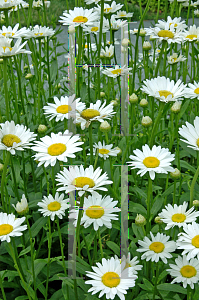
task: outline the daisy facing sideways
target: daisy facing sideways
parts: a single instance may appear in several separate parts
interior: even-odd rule
[[[147,237],[145,236],[143,241],[139,240],[138,239],[138,244],[143,247],[136,250],[139,252],[144,252],[144,253],[141,258],[142,260],[146,258],[146,261],[150,261],[148,260],[155,261],[156,263],[161,259],[166,265],[168,257],[169,258],[173,258],[170,252],[174,252],[176,248],[176,243],[173,241],[168,241],[170,237],[158,232],[155,238],[151,231],[150,233],[152,241]]]
[[[187,223],[191,223],[195,221],[199,215],[199,213],[198,211],[194,211],[194,206],[190,209],[187,211],[186,211],[188,204],[188,202],[184,202],[183,205],[179,205],[174,204],[174,208],[171,204],[169,204],[166,206],[165,207],[159,215],[159,216],[163,222],[167,224],[167,225],[165,228],[165,230],[167,230],[174,227],[175,226],[182,227]]]
[[[190,145],[186,146],[195,150],[199,150],[199,118],[197,115],[194,121],[194,126],[192,125],[188,122],[186,122],[186,126],[184,125],[182,125],[182,128],[179,128],[179,133],[184,139],[179,139],[182,141]]]
[[[83,211],[84,211],[83,215],[81,219],[81,226],[83,223],[85,228],[86,228],[93,224],[94,230],[97,231],[99,227],[103,226],[104,224],[107,228],[111,229],[112,227],[111,220],[118,220],[118,215],[113,213],[116,213],[122,211],[118,207],[114,207],[117,205],[118,201],[111,201],[114,199],[109,196],[105,196],[103,197],[99,194],[95,196],[94,195],[86,197],[84,197]],[[79,209],[73,209],[71,210],[70,211],[69,218],[73,218],[75,219],[74,223],[73,223],[76,228],[77,224],[78,216]]]
[[[188,86],[189,87],[185,88],[185,96],[188,98],[192,99],[197,98],[199,101],[199,82],[198,84],[195,80],[194,83],[195,84],[189,83],[188,82]]]
[[[87,292],[92,292],[92,296],[97,293],[100,292],[99,297],[100,299],[105,293],[107,299],[114,299],[116,295],[122,300],[125,300],[125,295],[128,289],[135,286],[135,281],[138,277],[136,275],[128,276],[128,268],[125,269],[125,262],[120,263],[119,259],[111,257],[111,259],[102,258],[102,263],[96,263],[97,267],[91,266],[94,272],[86,271],[86,276],[87,276],[93,279],[85,281],[85,284],[90,284],[93,286]]]
[[[32,52],[28,50],[22,48],[26,45],[27,41],[25,42],[21,45],[21,44],[22,39],[20,38],[19,37],[12,48],[11,45],[12,39],[11,39],[4,37],[2,38],[0,38],[0,58],[9,57],[22,53],[25,54],[31,54]]]
[[[93,150],[94,156],[97,150],[98,149],[99,149],[99,153],[98,151],[100,157],[101,157],[105,160],[110,156],[117,156],[117,154],[121,151],[115,148],[114,147],[112,150],[113,144],[107,145],[106,146],[104,141],[103,140],[103,144],[99,141],[97,145],[96,142],[93,146]]]
[[[117,66],[116,64],[115,68],[107,68],[102,71],[102,74],[107,75],[109,77],[116,78],[121,75],[127,75],[132,73],[129,73],[130,70],[131,72],[132,68],[125,67],[127,66],[125,64],[121,69],[118,64]]]
[[[172,162],[175,158],[173,153],[172,155],[168,148],[161,148],[161,146],[157,146],[153,145],[152,149],[152,151],[146,143],[143,147],[142,145],[142,151],[138,149],[137,149],[133,151],[135,155],[130,155],[129,159],[132,159],[132,161],[126,163],[134,169],[136,168],[141,169],[136,173],[141,175],[142,176],[147,172],[149,172],[150,177],[153,181],[155,177],[155,173],[162,173],[166,174],[169,172],[174,172],[175,170],[171,165],[171,160]]]
[[[86,191],[95,196],[99,194],[95,191],[98,190],[107,191],[107,188],[103,187],[105,185],[114,183],[112,181],[108,180],[107,174],[106,172],[101,175],[102,171],[103,170],[98,167],[95,171],[92,165],[91,165],[87,168],[85,170],[82,164],[80,167],[76,166],[69,166],[69,170],[65,168],[57,174],[56,179],[59,182],[58,185],[63,185],[63,187],[58,188],[57,191],[65,191],[65,193],[68,193],[72,191],[78,191],[78,195],[81,197]]]

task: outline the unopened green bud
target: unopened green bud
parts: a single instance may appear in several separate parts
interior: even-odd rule
[[[148,101],[145,99],[141,99],[140,103],[138,104],[142,107],[147,107],[148,105]]]
[[[146,41],[144,41],[143,46],[143,50],[146,51],[150,50],[152,46],[151,46],[150,42]]]
[[[129,102],[131,103],[135,103],[134,104],[138,102],[138,98],[136,94],[134,92],[129,98]]]
[[[198,207],[199,205],[199,200],[194,200],[193,202],[193,206]]]
[[[25,77],[25,79],[30,80],[34,75],[30,73],[28,73]]]
[[[170,174],[171,178],[175,179],[179,179],[181,175],[181,173],[176,167],[174,172],[170,172]]]
[[[28,213],[29,209],[27,200],[24,194],[22,196],[21,202],[17,202],[16,207],[15,206],[13,203],[12,205],[15,209],[19,215],[26,215]]]
[[[112,129],[111,128],[110,124],[106,121],[105,121],[100,124],[100,128],[101,132],[108,132]]]
[[[135,224],[139,226],[143,226],[146,225],[146,218],[140,214],[137,214],[136,218],[135,219]]]
[[[0,59],[0,64],[3,64],[3,59]]]
[[[40,124],[38,127],[38,133],[44,133],[48,130],[47,129],[46,125]]]
[[[110,104],[111,103],[114,105],[112,106],[116,106],[114,107],[118,106],[119,103],[115,100],[111,100]]]
[[[142,121],[141,122],[142,126],[146,127],[150,127],[152,124],[152,119],[148,116],[143,116]]]
[[[4,168],[4,165],[0,163],[0,173],[2,173]]]
[[[157,216],[154,221],[156,222],[154,223],[160,224],[164,223],[163,222],[161,218],[162,217]]]
[[[100,97],[103,97],[101,98],[105,97],[105,93],[104,92],[100,92]]]

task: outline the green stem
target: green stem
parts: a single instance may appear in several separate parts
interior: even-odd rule
[[[103,252],[101,238],[100,234],[100,230],[98,227],[98,231],[99,245],[100,247],[101,259],[103,258]]]
[[[62,237],[59,223],[59,218],[56,216],[57,225],[59,237],[60,242],[60,246],[62,258],[64,272],[65,276],[67,276],[66,267],[64,257],[63,245],[62,241]]]
[[[159,70],[159,68],[160,64],[164,50],[165,52],[166,50],[167,41],[163,40],[162,43],[162,45],[161,50],[159,55],[158,60],[155,71],[155,76],[156,78]]]
[[[49,273],[50,262],[51,246],[51,228],[50,217],[48,217],[49,229],[48,244],[48,255],[47,268],[47,272],[46,287],[45,300],[49,299],[48,298],[48,289]]]
[[[7,80],[8,82],[7,75],[7,58],[3,58],[3,70],[4,86],[5,99],[6,107],[6,117],[9,122],[10,120],[10,115],[9,110],[10,112],[9,99],[8,93]]]
[[[149,174],[148,183],[147,198],[147,219],[146,230],[146,234],[148,234],[150,230],[150,226],[151,228],[150,223],[151,223],[150,220],[150,215],[151,203],[150,198],[151,200],[152,190],[152,178],[151,180],[150,176]]]
[[[156,267],[155,282],[154,286],[153,299],[154,300],[155,300],[155,297],[157,293],[157,283],[159,275],[159,267],[157,262]]]
[[[10,153],[8,150],[6,156],[4,163],[3,170],[3,172],[1,180],[1,200],[4,212],[5,210],[6,212],[6,209],[4,201],[4,188],[6,176],[7,171],[7,167],[10,160]]]
[[[93,136],[92,127],[92,121],[91,124],[89,126],[89,138],[90,152],[90,165],[93,165],[93,145],[92,134]]]
[[[190,208],[193,206],[193,201],[194,191],[194,187],[199,174],[199,164],[198,167],[192,181],[190,191],[190,206],[189,204]]]
[[[88,258],[89,264],[92,265],[92,261],[90,255],[90,253],[87,242],[86,241],[85,235],[84,234],[82,229],[81,233],[86,247]]]
[[[3,300],[7,300],[3,286],[3,284],[1,274],[0,275],[0,286],[3,298]]]
[[[150,142],[149,144],[151,148],[152,147],[154,142],[154,138],[156,131],[156,129],[158,125],[162,115],[164,106],[164,102],[160,102],[158,116],[157,116],[152,130]]]

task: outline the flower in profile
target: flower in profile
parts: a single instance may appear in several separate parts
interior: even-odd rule
[[[116,295],[122,300],[125,300],[125,294],[127,294],[127,290],[131,287],[135,287],[135,281],[138,277],[135,275],[129,276],[128,272],[128,268],[125,269],[125,262],[120,263],[119,259],[111,257],[111,259],[102,258],[102,263],[96,263],[98,267],[91,267],[95,272],[86,271],[86,276],[87,276],[93,279],[85,281],[85,284],[90,284],[93,286],[87,292],[92,292],[92,296],[100,291],[99,298],[106,294],[106,299],[114,299]]]
[[[20,4],[21,0],[0,0],[0,11],[7,10],[8,10],[14,7],[15,6]]]
[[[116,31],[120,29],[119,28],[123,27],[126,23],[127,25],[127,20],[123,21],[122,22],[119,18],[118,21],[115,17],[115,15],[112,15],[111,18],[110,23],[111,21],[111,26],[112,30]]]
[[[161,148],[161,146],[157,146],[153,145],[152,149],[152,151],[146,143],[143,147],[142,145],[142,151],[138,149],[137,149],[133,151],[135,155],[136,156],[130,155],[130,157],[128,158],[132,159],[132,161],[126,163],[133,167],[131,168],[134,169],[136,168],[141,169],[136,173],[141,175],[142,176],[147,172],[149,172],[150,177],[153,181],[155,177],[155,173],[162,173],[166,174],[169,172],[175,171],[175,170],[171,165],[171,161],[175,160],[175,155],[168,151],[170,150],[166,148]]]
[[[14,122],[15,121],[8,122],[10,121],[6,121],[4,124],[0,123],[1,128],[0,129],[0,150],[4,150],[8,151],[13,155],[15,154],[15,150],[23,151],[25,149],[23,148],[28,148],[32,145],[31,141],[35,140],[36,135],[32,132],[30,132],[30,129],[26,129],[26,126],[17,124],[16,126]]]
[[[194,25],[189,27],[188,30],[189,31],[185,31],[181,33],[182,36],[184,40],[185,41],[183,42],[188,41],[190,42],[199,40],[199,27],[196,27],[195,23]]]
[[[198,259],[196,259],[192,258],[189,262],[189,260],[184,254],[183,257],[179,256],[175,259],[175,263],[177,264],[169,264],[169,265],[171,269],[167,269],[167,271],[172,277],[176,277],[175,278],[171,283],[172,284],[177,282],[178,283],[182,282],[184,288],[187,288],[187,285],[190,285],[191,289],[194,289],[194,284],[198,282],[199,280],[199,263]]]
[[[116,3],[114,0],[111,4],[111,5],[105,3],[104,6],[104,12],[105,16],[107,14],[114,13],[119,10],[121,9],[124,4],[116,4]],[[99,12],[97,13],[100,14],[101,12],[101,6],[99,5],[98,4],[96,8],[95,6],[95,11]]]
[[[167,224],[165,230],[167,230],[174,227],[174,226],[183,227],[185,224],[195,222],[198,216],[199,216],[199,212],[198,211],[194,211],[194,207],[192,207],[187,211],[188,202],[184,202],[183,204],[178,206],[179,205],[174,204],[174,208],[171,204],[169,204],[164,208],[160,214],[159,212],[159,217],[161,217],[162,221]]]
[[[169,81],[171,80],[170,79],[163,76],[162,77],[158,76],[157,78],[154,78],[150,80],[146,79],[146,81],[144,81],[144,85],[142,85],[141,90],[145,93],[163,102],[167,102],[179,100],[185,97],[185,91],[186,84],[184,85],[180,79],[175,83],[174,84],[174,80]]]
[[[197,259],[199,259],[199,224],[198,224],[195,222],[191,223],[193,224],[186,224],[183,226],[183,230],[186,232],[181,232],[177,235],[179,236],[177,242],[176,241],[177,249],[183,249],[182,255],[184,255],[188,254],[187,257],[188,260],[197,256]]]
[[[110,156],[117,156],[117,155],[120,151],[115,148],[112,149],[113,145],[114,144],[107,145],[106,146],[104,141],[103,140],[103,144],[99,141],[97,145],[96,142],[93,146],[93,152],[95,156],[95,154],[97,149],[99,149],[99,153],[98,151],[100,157],[101,157],[105,160]]]
[[[2,29],[0,31],[0,39],[1,37],[12,38],[18,38],[23,37],[28,31],[29,33],[29,29],[28,29],[24,27],[19,30],[18,31],[19,23],[17,23],[14,27],[13,29],[11,26],[5,27],[6,26],[2,26]]]
[[[118,201],[112,201],[114,200],[110,196],[106,196],[102,197],[99,193],[98,195],[94,195],[86,197],[84,197],[83,211],[84,211],[83,215],[81,219],[81,226],[83,223],[85,228],[90,227],[88,226],[93,225],[94,230],[97,231],[99,227],[105,226],[110,229],[112,228],[112,224],[111,221],[114,220],[118,220],[119,217],[115,213],[120,212],[118,211],[122,210],[117,207],[114,207],[117,205]],[[78,209],[74,209],[70,210],[69,218],[73,218],[75,219],[74,223],[73,223],[75,227],[77,226],[77,222],[79,210],[79,207]]]
[[[36,39],[40,38],[49,37],[53,35],[54,35],[55,32],[56,31],[51,28],[44,26],[35,25],[34,27],[30,27],[30,32],[24,37],[29,38],[38,38]]]
[[[167,258],[172,258],[172,256],[169,252],[174,252],[176,248],[176,243],[173,241],[168,241],[170,237],[158,232],[155,238],[151,231],[150,233],[151,237],[152,240],[145,236],[143,241],[139,240],[138,239],[138,244],[143,247],[136,250],[139,252],[146,252],[142,255],[141,259],[146,259],[146,261],[150,261],[148,260],[155,261],[156,263],[161,259],[166,265],[167,261]]]
[[[110,47],[106,46],[104,51],[103,47],[101,50],[100,57],[103,58],[113,58],[114,54],[114,46],[112,45],[108,46]]]
[[[185,29],[186,27],[187,29],[187,25],[186,25],[184,20],[182,21],[181,22],[181,17],[176,17],[173,19],[169,16],[167,16],[167,20],[166,21],[164,20],[158,20],[158,23],[154,26],[161,28],[161,29],[165,29],[165,25],[166,27],[168,23],[170,28],[172,24],[174,27],[174,29],[178,29],[178,30],[180,29],[181,31]]]
[[[21,45],[20,46],[22,38],[17,39],[17,40],[14,46],[12,48],[11,45],[12,39],[11,39],[4,37],[2,38],[0,38],[0,58],[9,57],[22,53],[27,54],[31,54],[32,52],[28,50],[24,49],[22,49],[25,45],[28,42],[26,41]]]
[[[197,98],[199,101],[199,82],[198,84],[195,80],[194,83],[195,84],[189,83],[188,86],[190,87],[185,88],[184,94],[185,92],[185,97],[188,98],[192,99]]]
[[[65,214],[65,210],[66,210],[72,205],[68,204],[68,203],[70,199],[64,199],[64,194],[61,194],[60,197],[58,192],[57,191],[54,198],[50,193],[47,197],[45,195],[44,198],[42,201],[43,202],[38,202],[38,206],[42,208],[38,209],[43,215],[44,217],[48,216],[50,217],[53,222],[54,220],[56,215],[59,219],[62,219]]]
[[[81,102],[80,103],[80,98],[79,98],[75,100],[75,94],[72,96],[68,96],[70,97],[65,96],[61,96],[61,97],[60,101],[57,97],[54,96],[54,103],[47,103],[48,105],[43,107],[43,108],[45,112],[43,113],[47,115],[51,118],[49,118],[50,122],[53,118],[57,118],[55,120],[56,122],[61,121],[62,121],[65,119],[69,119],[69,117],[72,117],[72,114],[75,114],[75,110],[81,110],[85,109],[85,104]]]
[[[199,149],[199,118],[197,115],[194,121],[194,126],[188,122],[186,122],[186,126],[184,125],[182,125],[182,128],[179,128],[179,133],[184,139],[179,139],[182,141],[190,145],[186,146],[188,147],[198,151]]]
[[[131,255],[129,251],[127,258],[124,254],[123,256],[120,260],[120,264],[121,263],[125,262],[125,269],[128,268],[132,268],[132,271],[133,275],[137,275],[138,273],[137,271],[141,270],[143,267],[143,265],[137,265],[139,264],[139,260],[137,260],[138,257],[136,256],[131,259]],[[116,256],[118,255],[115,255],[115,259],[120,259]]]
[[[102,101],[101,100],[97,100],[97,101],[95,104],[91,103],[89,108],[77,111],[76,115],[73,117],[75,118],[74,123],[81,124],[81,129],[84,130],[87,126],[87,129],[92,121],[96,121],[103,122],[105,118],[106,119],[110,119],[115,112],[113,110],[113,105],[111,102],[110,104],[106,106],[106,100],[102,105]]]
[[[16,207],[13,203],[12,205],[15,209],[19,215],[24,215],[28,213],[29,209],[27,200],[24,194],[22,196],[21,202],[17,202]]]
[[[92,33],[96,35],[99,33],[100,29],[100,23],[98,20],[97,22],[93,22],[92,25],[93,26],[88,26],[84,25],[83,30],[86,33]],[[106,33],[109,29],[109,24],[106,24],[108,23],[103,21],[102,33]]]
[[[98,2],[102,1],[100,0],[85,0],[85,2],[87,5],[91,4],[95,3],[93,4],[98,4]],[[106,2],[107,2],[112,0],[106,0]]]
[[[159,43],[163,41],[167,41],[169,43],[167,44],[176,43],[181,44],[181,43],[183,40],[182,34],[180,29],[175,29],[174,24],[169,25],[171,24],[166,23],[164,29],[162,29],[158,26],[156,24],[156,27],[152,28],[146,28],[146,35],[149,35],[152,39],[156,39]]]
[[[107,68],[101,72],[103,73],[103,74],[108,76],[109,77],[117,78],[118,76],[123,75],[127,75],[132,74],[128,72],[132,70],[132,68],[125,67],[127,66],[125,64],[124,66],[120,68],[120,66],[119,65],[115,65],[115,68]]]
[[[172,55],[167,57],[168,59],[168,63],[171,64],[176,64],[176,63],[185,61],[187,58],[184,56],[180,54],[179,57],[177,53],[173,53]]]
[[[22,231],[26,230],[27,229],[27,225],[20,226],[25,221],[25,217],[19,218],[15,218],[15,216],[13,213],[9,214],[1,212],[0,213],[0,239],[3,243],[3,241],[7,241],[8,243],[11,241],[11,237],[20,236],[22,235]]]
[[[81,197],[86,191],[91,193],[93,196],[97,195],[99,194],[95,191],[98,190],[107,191],[107,188],[103,187],[105,185],[114,183],[112,181],[108,180],[107,174],[106,172],[101,175],[102,171],[103,170],[98,167],[95,171],[94,169],[92,165],[91,165],[87,168],[84,171],[83,165],[79,166],[81,167],[75,166],[69,166],[69,170],[65,168],[57,174],[56,179],[59,182],[58,185],[63,185],[63,187],[58,188],[57,191],[65,191],[65,193],[68,193],[72,191],[78,191],[78,195]]]
[[[94,21],[95,22],[98,21],[99,17],[99,16],[98,12],[93,12],[93,9],[84,9],[81,7],[75,7],[74,10],[69,10],[69,13],[66,11],[63,12],[63,16],[59,17],[63,20],[59,20],[60,23],[63,23],[63,25],[68,25],[81,26],[87,25],[92,26]]]
[[[83,142],[78,142],[79,138],[80,139],[79,135],[75,135],[71,137],[72,133],[71,133],[67,130],[65,130],[63,134],[60,132],[57,134],[51,133],[51,137],[47,136],[41,138],[41,141],[35,141],[35,145],[32,148],[33,151],[38,152],[34,155],[35,159],[35,160],[39,161],[38,167],[39,166],[43,164],[45,168],[49,165],[53,166],[55,165],[57,160],[64,162],[66,162],[69,160],[66,158],[74,158],[76,157],[74,153],[75,153],[82,150],[83,149],[77,146],[79,146],[83,144]]]
[[[128,13],[125,11],[120,11],[122,10],[116,12],[118,13],[115,15],[115,18],[131,18],[133,15],[133,13]]]

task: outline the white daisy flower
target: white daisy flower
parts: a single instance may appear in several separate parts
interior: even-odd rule
[[[194,25],[189,27],[188,30],[189,31],[185,31],[182,33],[181,34],[184,40],[184,42],[187,41],[191,42],[194,41],[199,40],[199,27],[196,27],[195,23]]]
[[[137,275],[138,273],[137,271],[141,270],[143,267],[143,265],[137,265],[139,264],[139,260],[136,259],[139,257],[135,256],[135,257],[131,259],[131,255],[129,251],[128,254],[127,259],[125,255],[123,255],[123,256],[120,260],[120,264],[121,263],[125,262],[125,269],[128,268],[132,268],[132,271],[133,275]],[[117,256],[118,255],[115,255],[115,259],[120,259]]]
[[[22,38],[17,39],[17,40],[14,46],[12,48],[11,45],[12,39],[7,38],[3,37],[4,38],[0,38],[0,56],[1,58],[6,57],[10,57],[18,54],[21,53],[31,54],[33,52],[23,49],[22,49],[25,45],[28,42],[26,41],[21,45],[20,46]]]
[[[7,121],[3,124],[2,122],[0,125],[1,126],[0,131],[0,150],[4,150],[8,151],[13,155],[15,154],[15,150],[22,151],[26,148],[30,148],[31,144],[32,145],[31,141],[35,140],[36,134],[35,134],[28,129],[23,125],[18,125],[20,124],[15,125],[14,121],[8,122],[10,121]]]
[[[168,271],[172,277],[177,277],[170,283],[172,284],[177,282],[178,283],[183,283],[183,287],[187,289],[187,285],[190,285],[191,288],[194,289],[194,284],[198,282],[199,280],[199,263],[198,259],[194,259],[194,258],[189,261],[185,255],[183,257],[179,256],[175,260],[176,265],[172,264],[170,264],[168,265],[172,268],[171,269],[167,269],[167,273]]]
[[[65,214],[65,210],[66,210],[72,205],[68,204],[68,203],[70,199],[64,199],[64,194],[61,194],[60,197],[58,192],[57,191],[54,198],[50,193],[47,197],[45,195],[43,200],[37,204],[37,205],[42,208],[37,210],[43,214],[44,217],[49,216],[50,216],[51,220],[54,221],[56,215],[59,219],[62,219]]]
[[[115,112],[113,110],[113,105],[111,102],[109,105],[105,106],[106,104],[106,100],[102,105],[102,101],[101,100],[97,100],[97,101],[95,104],[91,103],[89,108],[83,110],[79,110],[74,117],[75,118],[74,123],[82,124],[81,125],[81,129],[84,130],[87,126],[87,129],[92,121],[96,121],[103,122],[105,118],[106,119],[110,119]]]
[[[24,194],[22,196],[21,202],[17,202],[16,207],[13,203],[12,206],[14,207],[18,214],[22,215],[27,213],[29,210],[28,203],[26,198]]]
[[[110,156],[117,156],[117,154],[121,151],[114,148],[112,150],[113,144],[107,145],[106,146],[104,141],[103,140],[103,144],[99,141],[97,145],[96,142],[93,146],[93,154],[95,155],[97,149],[99,149],[99,156],[103,158],[105,160]]]
[[[195,80],[194,83],[195,84],[190,83],[188,84],[189,88],[185,88],[184,93],[186,98],[192,99],[197,98],[199,101],[199,82],[198,84]]]
[[[171,24],[166,23],[165,25],[165,29],[160,29],[162,28],[155,26],[157,27],[151,28],[146,28],[146,35],[152,36],[150,37],[153,39],[157,39],[159,43],[165,40],[169,43],[168,44],[172,43],[176,43],[181,44],[181,43],[183,40],[182,34],[180,28],[175,29],[174,26],[174,24],[169,25]]]
[[[3,243],[3,241],[7,241],[8,243],[11,241],[11,237],[20,236],[22,235],[22,231],[23,231],[27,229],[27,225],[20,226],[25,221],[25,217],[20,218],[16,218],[14,214],[13,213],[9,214],[1,212],[0,213],[0,239]]]
[[[75,94],[73,95],[68,97],[66,96],[61,96],[61,97],[60,101],[57,97],[54,96],[54,103],[47,103],[48,105],[43,107],[44,111],[45,111],[44,114],[48,115],[50,122],[53,118],[57,118],[55,120],[56,122],[61,121],[62,121],[65,119],[70,119],[68,118],[72,116],[72,114],[75,114],[75,110],[84,110],[85,108],[85,104],[80,101],[80,98],[79,98],[75,100]]]
[[[13,29],[11,26],[5,27],[6,26],[2,26],[2,30],[0,30],[0,39],[1,37],[12,38],[18,38],[23,37],[28,31],[29,33],[29,29],[28,29],[24,27],[19,30],[18,31],[19,23],[17,23],[14,27]]]
[[[119,65],[115,65],[115,68],[107,68],[101,72],[103,73],[103,74],[108,76],[109,77],[117,78],[118,76],[123,75],[128,75],[132,73],[128,72],[132,70],[132,68],[125,67],[127,66],[125,64],[124,66],[120,68],[120,66]]]
[[[110,47],[106,46],[104,51],[103,47],[101,50],[100,57],[103,58],[113,58],[114,54],[114,46],[112,45],[108,46]]]
[[[100,22],[98,21],[99,22],[94,22],[93,21],[92,26],[86,26],[86,25],[83,27],[83,31],[88,33],[92,33],[96,35],[99,33],[100,29]],[[109,24],[108,24],[105,22],[103,22],[102,33],[106,33],[109,29]]]
[[[161,146],[158,146],[158,147],[154,145],[151,151],[147,144],[144,145],[141,152],[139,149],[137,149],[133,151],[136,156],[130,155],[129,159],[132,159],[132,161],[126,163],[133,167],[131,168],[133,169],[137,168],[141,169],[136,173],[141,175],[142,177],[148,170],[151,179],[154,180],[155,176],[155,173],[161,173],[168,174],[168,172],[174,172],[175,170],[171,165],[171,161],[175,160],[175,155],[168,151],[170,150],[166,148],[161,148]]]
[[[0,8],[1,12],[3,10],[7,10],[13,8],[15,6],[20,4],[20,0],[0,0]]]
[[[111,5],[104,3],[104,12],[105,16],[107,14],[113,13],[121,9],[124,4],[116,4],[116,3],[114,0],[111,4]],[[95,6],[95,11],[98,12],[99,15],[101,12],[101,6],[99,5],[98,4],[96,8]]]
[[[179,57],[177,53],[173,53],[172,55],[167,57],[168,59],[168,63],[171,64],[176,64],[176,63],[185,61],[187,58],[184,56],[180,54]]]
[[[95,191],[98,190],[107,191],[107,188],[103,187],[105,185],[114,183],[112,181],[108,180],[107,174],[106,172],[101,175],[102,171],[103,170],[98,167],[95,171],[94,169],[92,165],[91,165],[87,168],[84,171],[83,165],[79,166],[81,167],[75,166],[69,166],[69,171],[66,167],[61,172],[57,174],[56,179],[59,182],[58,185],[63,185],[63,187],[58,188],[57,191],[65,191],[65,193],[68,193],[72,191],[78,191],[78,195],[81,197],[86,191],[91,193],[91,194],[95,196],[99,194]]]
[[[93,9],[84,9],[81,7],[75,7],[74,10],[69,10],[69,13],[66,11],[63,12],[63,16],[59,17],[63,20],[59,20],[60,23],[63,23],[63,25],[68,25],[81,26],[87,25],[92,26],[94,21],[95,22],[98,21],[98,20],[100,17],[97,11],[93,12]]]
[[[190,145],[187,146],[195,150],[199,150],[199,118],[197,115],[194,121],[194,126],[188,122],[186,122],[186,126],[184,125],[183,124],[181,129],[180,127],[178,133],[186,140],[182,139],[179,139],[182,141]]]
[[[103,197],[99,194],[95,196],[94,195],[86,197],[84,197],[83,212],[84,210],[83,215],[81,219],[81,225],[84,224],[84,228],[91,226],[89,225],[93,225],[95,231],[97,231],[99,227],[101,227],[104,225],[111,230],[112,226],[111,220],[118,220],[119,218],[117,214],[113,214],[122,211],[118,207],[114,207],[117,205],[118,201],[114,201],[112,200],[114,199],[109,196],[105,196]],[[75,219],[74,223],[73,223],[76,228],[77,224],[79,210],[79,207],[75,208],[77,209],[72,209],[69,214],[69,218]]]
[[[55,32],[56,31],[51,28],[44,26],[35,25],[34,27],[30,27],[30,31],[26,36],[26,38],[38,38],[36,39],[40,38],[49,37],[53,35],[54,35]]]
[[[143,241],[139,240],[138,239],[138,244],[143,247],[136,250],[139,252],[146,252],[141,256],[141,260],[146,259],[146,261],[150,261],[148,260],[155,261],[156,263],[161,259],[166,265],[167,261],[167,258],[172,258],[172,256],[169,252],[174,252],[176,248],[176,243],[173,241],[168,241],[170,237],[158,232],[155,238],[151,231],[150,233],[152,241],[147,237],[145,236]]]
[[[181,227],[185,225],[186,223],[190,223],[194,222],[199,215],[199,213],[198,211],[194,211],[194,207],[193,207],[187,211],[186,211],[188,204],[188,202],[184,202],[183,205],[179,205],[174,204],[174,208],[171,204],[169,204],[164,208],[160,214],[159,212],[159,216],[163,222],[167,224],[165,230],[167,230],[174,227],[175,226]]]
[[[158,76],[157,78],[154,78],[150,80],[146,79],[146,81],[143,81],[145,85],[142,85],[141,90],[145,93],[159,100],[159,101],[166,102],[166,103],[172,101],[181,100],[185,95],[184,91],[186,86],[186,84],[184,85],[180,79],[179,79],[175,84],[173,80],[170,81],[170,79],[163,76],[162,77]]]
[[[101,0],[85,0],[85,4],[89,5],[95,3],[93,4],[98,4]],[[106,0],[106,2],[107,2],[112,0]]]
[[[199,9],[195,10],[194,9],[194,13],[198,18],[199,16]]]
[[[93,286],[87,292],[92,292],[92,296],[100,291],[99,298],[106,294],[106,299],[114,299],[116,295],[122,300],[126,300],[124,294],[128,294],[126,290],[130,288],[135,286],[135,281],[138,277],[136,275],[128,276],[128,269],[125,269],[125,261],[121,265],[119,260],[112,258],[107,260],[104,258],[102,259],[102,263],[96,263],[97,267],[92,266],[93,272],[86,271],[86,276],[91,277],[92,280],[85,281],[86,284],[90,284]]]
[[[20,10],[22,5],[23,8],[28,8],[29,6],[30,5],[26,2],[22,0],[19,0],[19,4],[14,6],[10,11],[10,12],[13,11],[17,11],[19,7]]]
[[[177,235],[179,236],[177,242],[176,241],[177,249],[183,249],[182,255],[187,254],[188,254],[187,257],[188,260],[197,256],[197,259],[199,259],[199,224],[198,224],[195,222],[191,223],[193,224],[186,224],[183,226],[183,230],[186,232],[181,232]]]
[[[122,10],[118,11],[116,15],[115,14],[115,18],[131,18],[133,15],[133,13],[128,13],[125,11],[120,11]]]
[[[35,159],[35,160],[39,161],[38,167],[42,165],[43,163],[45,168],[49,165],[53,166],[55,165],[57,160],[64,162],[66,162],[69,160],[66,158],[74,158],[76,157],[74,153],[75,153],[82,150],[83,149],[77,146],[79,146],[83,144],[83,142],[78,142],[79,138],[80,139],[79,135],[75,135],[71,137],[72,133],[71,133],[67,130],[65,130],[63,134],[60,132],[57,134],[51,133],[51,137],[47,136],[41,138],[41,141],[35,141],[35,145],[32,148],[33,152],[34,151],[38,153],[34,155]]]
[[[162,29],[165,29],[166,24],[170,24],[169,25],[170,28],[172,24],[174,25],[174,29],[180,29],[181,31],[185,29],[186,27],[187,29],[187,25],[186,25],[184,20],[182,21],[181,22],[181,17],[176,17],[173,19],[169,16],[167,16],[167,21],[163,20],[158,20],[158,23],[154,25]]]
[[[111,21],[111,26],[112,30],[117,31],[115,30],[119,30],[119,28],[123,27],[126,23],[127,25],[127,20],[123,21],[122,22],[119,18],[118,21],[116,18],[115,20],[115,15],[112,15],[111,18],[110,23]]]

